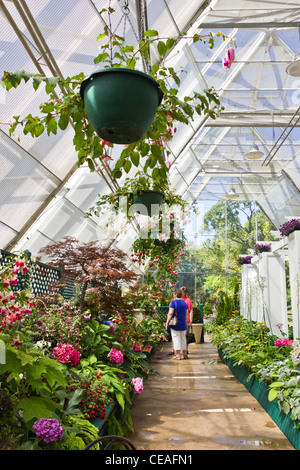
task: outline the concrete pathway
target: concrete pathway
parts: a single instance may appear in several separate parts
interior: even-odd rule
[[[160,345],[151,360],[151,365],[159,372],[160,376],[150,376],[146,383],[144,393],[135,396],[132,407],[132,416],[135,432],[127,435],[138,450],[250,450],[295,450],[293,446],[257,401],[235,377],[227,366],[220,360],[216,350],[206,337],[204,343],[189,345],[189,359],[179,361],[168,355],[171,348],[170,343]]]

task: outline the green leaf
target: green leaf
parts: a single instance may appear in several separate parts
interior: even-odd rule
[[[128,173],[129,173],[130,170],[132,166],[132,164],[130,160],[126,160],[123,167],[125,172]]]
[[[115,392],[116,398],[121,407],[122,411],[124,411],[125,406],[125,402],[124,398],[123,393],[117,391]]]
[[[108,56],[109,58],[109,54],[107,52],[99,54],[96,58],[95,56],[94,63],[96,64],[100,62],[106,61],[104,60],[107,59]]]
[[[61,130],[65,130],[67,127],[69,123],[69,117],[66,113],[62,113],[58,121],[58,125]]]
[[[283,402],[281,407],[283,412],[286,414],[288,414],[290,411],[290,406],[288,402],[286,401]]]
[[[139,165],[140,157],[138,152],[133,152],[130,156],[132,163],[136,166],[138,166]]]
[[[57,134],[57,124],[56,120],[54,116],[50,116],[47,120],[46,124],[47,130],[47,134],[50,135],[50,133]]]
[[[271,388],[279,388],[283,386],[285,384],[282,382],[274,382],[268,386]]]
[[[153,37],[158,36],[158,31],[154,30],[148,30],[144,32],[144,36],[147,37]]]
[[[159,41],[157,47],[159,53],[161,57],[164,57],[166,55],[167,49],[165,43],[163,41]]]
[[[43,134],[43,133],[45,129],[44,125],[42,123],[38,123],[34,128],[34,136],[37,137],[38,137]]]
[[[162,155],[161,148],[160,146],[156,144],[152,144],[151,147],[151,151],[156,158],[156,159],[160,159]]]
[[[40,76],[37,76],[33,77],[33,87],[35,90],[36,91],[41,83],[43,80],[44,82],[44,77]]]
[[[126,53],[132,52],[134,51],[134,47],[132,46],[125,46],[121,48],[120,47],[120,51]]]
[[[59,77],[51,77],[47,79],[47,82],[45,88],[46,93],[49,94],[53,92],[60,79]]]
[[[34,419],[37,420],[43,418],[48,418],[52,417],[52,413],[62,408],[60,404],[56,403],[52,400],[47,398],[37,397],[32,397],[28,398],[24,398],[19,402],[18,406],[23,412],[23,418],[26,423]]]
[[[272,401],[277,398],[278,394],[278,389],[271,389],[269,392],[268,396],[268,400],[271,401]]]

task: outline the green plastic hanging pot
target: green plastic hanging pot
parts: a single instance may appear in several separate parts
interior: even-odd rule
[[[160,192],[156,191],[152,191],[148,190],[150,191],[144,191],[140,193],[136,194],[133,195],[133,204],[140,204],[144,205],[147,209],[149,215],[151,215],[151,209],[152,209],[151,205],[155,204],[160,206],[163,202],[164,198],[164,194]]]
[[[91,74],[87,79],[83,80],[81,85],[80,92],[90,122],[98,136],[104,140],[118,144],[129,144],[137,141],[144,137],[151,125],[155,116],[156,111],[162,100],[163,96],[162,90],[154,78],[138,70],[123,68],[107,68]]]

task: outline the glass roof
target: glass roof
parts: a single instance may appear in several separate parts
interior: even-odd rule
[[[297,1],[190,0],[186,2],[179,0],[111,0],[116,12],[114,28],[122,36],[124,31],[128,43],[135,44],[140,20],[146,21],[147,29],[158,29],[160,37],[173,37],[184,31],[191,35],[196,32],[203,35],[221,30],[229,39],[217,42],[212,50],[201,42],[180,41],[167,58],[167,64],[185,69],[180,90],[182,97],[194,90],[200,91],[212,85],[219,93],[224,110],[219,118],[198,117],[188,125],[178,125],[174,140],[170,143],[171,159],[170,179],[173,187],[189,202],[225,200],[230,187],[235,189],[239,200],[255,200],[277,228],[289,217],[300,216],[299,168],[300,156],[300,124],[297,120],[300,103],[300,77],[288,76],[286,69],[300,48],[300,9]],[[78,168],[76,154],[72,144],[73,128],[50,136],[41,135],[37,140],[19,130],[9,137],[8,124],[15,115],[38,114],[38,105],[48,98],[42,88],[35,92],[28,83],[8,92],[0,87],[0,249],[28,249],[35,255],[39,248],[66,235],[74,236],[83,241],[101,239],[128,252],[137,232],[134,225],[125,231],[127,236],[107,234],[105,220],[86,217],[85,212],[96,202],[98,194],[107,194],[113,186],[108,172],[91,173],[87,167]],[[103,28],[106,17],[98,13],[109,4],[106,0],[46,0],[0,0],[0,57],[1,71],[26,70],[52,76],[68,77],[83,72],[88,75],[99,68],[92,60],[100,51],[96,38]],[[222,60],[232,37],[237,41],[236,58],[229,70],[223,67]],[[264,156],[256,160],[248,160],[247,155],[255,143]],[[125,18],[122,9],[127,2],[130,14]],[[137,13],[137,4],[145,8],[141,18]],[[153,64],[159,59],[154,49],[151,53]],[[112,168],[120,150],[116,147]]]

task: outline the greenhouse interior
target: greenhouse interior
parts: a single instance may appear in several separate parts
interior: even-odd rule
[[[300,9],[297,1],[217,0],[0,0],[1,73],[0,115],[0,449],[14,451],[99,450],[118,464],[134,463],[120,451],[150,453],[150,464],[191,463],[195,450],[300,450],[300,84]]]

